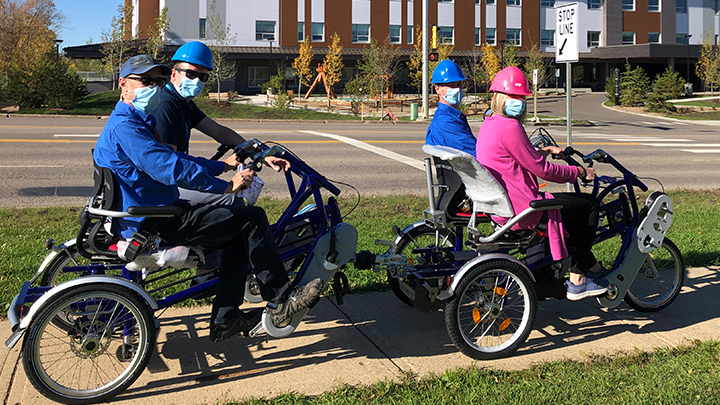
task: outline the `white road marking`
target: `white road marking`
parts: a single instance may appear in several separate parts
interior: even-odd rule
[[[714,153],[720,154],[720,149],[681,149],[681,151],[693,153],[711,153],[716,154]]]
[[[720,147],[720,143],[702,144],[696,144],[694,143],[690,144],[684,144],[676,143],[678,144],[668,143],[657,143],[659,144],[653,143],[645,143],[644,145],[648,146],[665,147]]]
[[[321,136],[337,140],[367,151],[375,153],[384,157],[392,159],[408,165],[423,171],[425,171],[425,167],[424,162],[372,145],[363,142],[355,139],[339,135],[313,131],[304,130],[298,132],[320,136]]]

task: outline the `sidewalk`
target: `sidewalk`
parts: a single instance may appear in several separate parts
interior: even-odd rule
[[[593,299],[576,302],[551,300],[540,303],[534,330],[514,358],[477,362],[459,353],[451,343],[445,330],[443,312],[423,313],[404,305],[390,292],[347,295],[343,306],[336,306],[333,298],[325,298],[307,317],[296,333],[285,339],[266,340],[264,334],[254,339],[236,337],[222,343],[211,343],[207,337],[209,308],[187,309],[170,309],[162,315],[156,351],[144,373],[127,391],[116,398],[114,404],[166,404],[223,403],[232,399],[240,400],[256,397],[270,398],[288,392],[316,395],[344,384],[357,385],[386,380],[398,380],[402,370],[420,376],[441,373],[448,369],[473,365],[503,369],[523,369],[539,362],[563,359],[584,359],[589,354],[603,354],[684,345],[693,340],[720,339],[720,277],[719,268],[691,268],[688,273],[682,293],[672,305],[658,313],[643,313],[632,310],[624,304],[612,310],[601,309]],[[11,351],[4,346],[0,363],[0,386],[4,392],[5,404],[51,404],[29,384],[19,357],[19,344]],[[9,335],[8,321],[0,322],[0,329]]]

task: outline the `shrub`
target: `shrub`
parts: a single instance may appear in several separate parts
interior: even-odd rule
[[[88,94],[85,80],[80,78],[68,64],[61,60],[56,60],[56,55],[52,53],[42,58],[28,70],[17,68],[12,69],[8,74],[8,82],[5,93],[7,100],[19,105],[30,108],[35,108],[45,106],[49,108],[55,108],[70,109],[74,108],[79,99]]]
[[[647,111],[675,111],[676,109],[673,105],[665,102],[668,100],[680,98],[683,94],[685,81],[680,76],[678,72],[672,72],[668,67],[666,71],[658,75],[652,85],[652,92],[648,96]]]
[[[350,96],[351,102],[351,110],[355,115],[359,114],[361,109],[361,105],[367,95],[367,89],[369,88],[369,84],[364,77],[357,76],[353,79],[347,82],[344,87],[344,94]]]
[[[650,84],[649,79],[642,68],[639,66],[631,70],[631,66],[629,63],[625,65],[626,71],[621,74],[620,85],[620,103],[624,106],[641,106],[645,101],[650,88]]]
[[[278,74],[271,77],[268,82],[261,85],[261,92],[264,93],[270,88],[272,88],[275,94],[281,94],[284,90],[284,79],[285,77],[282,71],[278,71]]]
[[[291,101],[286,92],[280,92],[276,93],[275,98],[274,98],[272,103],[275,108],[280,109],[285,109],[289,108]]]
[[[605,86],[606,97],[610,102],[615,103],[615,71],[616,70],[612,69],[608,80]]]

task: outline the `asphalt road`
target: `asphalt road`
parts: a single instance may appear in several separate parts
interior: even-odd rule
[[[426,194],[425,178],[421,163],[425,156],[422,150],[427,123],[404,124],[350,123],[246,122],[223,121],[224,125],[236,130],[247,138],[276,141],[287,147],[328,178],[353,185],[364,196],[381,195]],[[716,175],[720,170],[720,126],[714,126],[620,113],[603,107],[604,94],[585,94],[573,96],[573,119],[593,121],[593,126],[573,126],[573,145],[586,153],[601,147],[639,176],[656,178],[668,189],[684,188],[703,189],[720,187]],[[90,151],[105,123],[105,119],[9,116],[0,118],[0,207],[14,207],[85,204],[92,188],[92,164]],[[264,194],[279,197],[287,196],[284,177],[266,170],[260,174],[266,184]],[[202,156],[212,156],[217,143],[199,133],[192,136],[190,153]],[[565,98],[544,98],[538,105],[538,114],[564,116]],[[548,126],[548,130],[561,145],[566,142],[565,126]],[[612,168],[596,165],[600,173],[614,175]],[[472,131],[477,132],[481,122],[471,122]],[[654,189],[660,188],[652,181],[646,181]],[[528,133],[536,128],[527,126]]]

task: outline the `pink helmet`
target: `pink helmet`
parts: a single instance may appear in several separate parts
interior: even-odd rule
[[[513,95],[521,95],[526,96],[533,95],[529,88],[528,80],[519,68],[515,66],[508,66],[496,74],[490,89],[490,91],[498,92]]]

